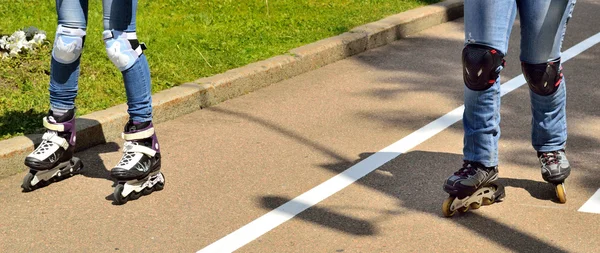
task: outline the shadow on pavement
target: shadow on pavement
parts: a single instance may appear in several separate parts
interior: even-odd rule
[[[389,70],[393,75],[382,77],[379,81],[390,85],[383,87],[374,87],[370,92],[353,94],[362,97],[369,97],[377,101],[384,101],[400,99],[412,92],[434,93],[461,106],[463,89],[460,61],[462,41],[438,38],[425,42],[432,45],[422,48],[423,38],[406,38],[388,46],[394,50],[372,50],[350,58],[375,69]],[[441,205],[447,195],[441,188],[445,179],[462,164],[462,155],[436,152],[413,151],[401,155],[376,169],[386,173],[371,173],[355,182],[396,198],[402,207],[414,211],[441,216]],[[452,221],[510,250],[518,252],[567,252],[558,246],[549,244],[541,239],[472,211],[452,218]],[[529,90],[525,86],[503,98],[502,113],[503,118],[501,139],[528,143],[530,138],[530,114],[522,112],[529,112]],[[356,161],[350,161],[326,146],[305,137],[301,133],[247,113],[232,111],[217,107],[212,107],[207,110],[243,118],[319,151],[339,162],[321,165],[325,170],[341,173],[374,153],[362,153]],[[350,234],[365,236],[377,235],[377,221],[360,220],[340,214],[337,210],[350,207],[340,207],[335,210],[315,205],[295,217],[300,219]],[[588,153],[600,154],[600,141],[581,134],[569,132],[568,158],[583,177],[570,179],[571,184],[580,184],[595,191],[600,185],[600,175],[591,163],[581,162],[585,158],[593,157]],[[443,115],[433,113],[408,118],[403,108],[383,112],[363,111],[357,106],[356,115],[383,125],[417,129]],[[600,113],[594,102],[599,94],[595,86],[591,85],[577,90],[569,87],[569,83],[584,83],[588,80],[575,75],[571,79],[567,69],[568,95],[572,92],[577,96],[569,96],[567,109],[576,107],[578,112],[568,111],[578,118],[595,117]],[[499,183],[509,187],[525,189],[534,199],[556,201],[552,186],[538,178],[534,179],[500,178]],[[511,150],[501,151],[502,156],[514,158],[507,162],[538,170],[534,151],[530,145],[515,151]],[[521,74],[518,57],[518,29],[513,29],[508,67],[502,72],[504,82]],[[263,196],[258,199],[261,207],[271,211],[292,200],[282,196]],[[575,61],[584,66],[596,66],[597,57],[583,57],[572,60],[565,64],[575,72]],[[581,41],[581,34],[573,38],[565,38],[565,45],[571,46]],[[461,21],[454,21],[454,25],[461,30]],[[572,22],[579,22],[576,14]],[[585,73],[594,73],[594,70],[585,70]],[[579,4],[576,9],[586,8]],[[391,213],[390,215],[400,215],[403,213]]]
[[[441,205],[447,194],[440,188],[445,179],[458,168],[462,161],[462,155],[436,152],[415,151],[402,154],[376,170],[385,171],[387,175],[379,173],[371,173],[356,182],[398,199],[402,206],[411,210],[432,214],[436,216],[441,216]],[[451,217],[452,221],[497,243],[509,249],[519,252],[525,251],[550,252],[567,252],[562,249],[509,226],[483,216],[474,211],[470,211],[464,214]],[[542,185],[547,183],[530,180],[524,180],[505,178],[501,178],[500,182],[506,186],[523,188],[536,198],[547,199],[553,195],[552,188],[548,188],[550,195],[545,194]],[[360,159],[355,162],[323,165],[327,169],[339,173],[371,155],[373,153],[364,153],[360,155]],[[494,205],[501,205],[504,203],[497,203]]]
[[[80,174],[86,177],[104,179],[108,180],[113,181],[110,176],[110,168],[106,168],[104,164],[104,160],[99,155],[105,153],[110,153],[119,151],[120,147],[117,143],[113,142],[104,144],[94,147],[83,152],[78,153],[79,157],[85,162],[85,167]],[[116,165],[117,161],[112,162]]]
[[[337,213],[333,210],[314,206],[295,216],[297,218],[337,230],[342,232],[359,236],[370,236],[378,234],[376,227],[368,221],[358,219]],[[287,198],[275,196],[265,196],[260,199],[261,206],[266,209],[275,209],[284,204],[300,205],[301,206],[305,204],[301,203],[296,203]]]
[[[499,178],[497,182],[507,187],[520,188],[525,190],[534,198],[541,200],[547,200],[551,201],[555,203],[559,203],[555,196],[554,189],[553,185],[542,181],[536,181],[528,179],[506,178]],[[536,167],[534,166],[528,166],[531,167]]]
[[[412,210],[441,216],[441,204],[447,195],[441,188],[443,181],[457,169],[457,164],[461,164],[463,156],[455,154],[414,151],[399,156],[377,169],[393,176],[371,173],[356,182],[396,198],[402,203],[402,207]],[[566,251],[506,225],[479,215],[475,211],[453,217],[452,221],[510,249],[517,251],[529,250],[534,251],[567,252]],[[362,220],[346,216],[325,208],[313,206],[296,216],[301,219],[307,221],[347,233],[364,236],[371,236],[377,234],[376,222]],[[236,112],[216,107],[206,109],[216,112],[239,117],[251,121],[320,151],[339,161],[338,163],[321,165],[323,168],[339,174],[374,153],[361,153],[357,161],[348,161],[323,145],[303,137],[299,134],[268,121],[245,113]],[[533,197],[541,199],[548,199],[552,197],[553,191],[549,195],[543,192],[543,182],[505,178],[501,181],[509,187],[518,187],[527,190]],[[260,205],[265,209],[272,210],[291,200],[281,196],[264,196],[259,198]],[[303,203],[294,203],[300,205]]]

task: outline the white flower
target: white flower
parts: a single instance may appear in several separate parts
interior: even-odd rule
[[[0,50],[5,49],[6,49],[8,42],[6,41],[7,37],[8,36],[2,36],[0,39]]]
[[[16,41],[12,43],[11,43],[8,45],[8,49],[11,51],[15,51],[20,52],[20,49],[25,46],[24,45],[26,41]]]
[[[14,37],[16,41],[22,41],[26,40],[26,35],[24,31],[17,31],[13,33],[12,37]]]
[[[32,51],[43,43],[46,39],[46,35],[42,32],[36,33],[32,39],[28,41],[26,37],[26,33],[23,31],[16,31],[10,36],[2,36],[0,39],[0,55],[2,59],[14,57],[18,56],[20,52],[28,51]]]
[[[34,35],[33,40],[36,44],[41,45],[46,39],[46,35],[44,34],[39,33]]]
[[[19,54],[20,50],[21,49],[16,49],[18,50],[11,50],[9,54],[10,57],[15,57]]]
[[[24,44],[23,42],[23,47],[21,47],[28,50],[32,50],[37,47],[37,44],[32,40],[28,41],[27,40]]]

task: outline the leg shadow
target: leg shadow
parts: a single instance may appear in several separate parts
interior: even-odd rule
[[[510,187],[519,188],[526,190],[532,197],[541,200],[549,200],[556,203],[559,203],[555,196],[554,191],[553,185],[546,182],[537,181],[526,179],[503,178],[499,178],[497,182],[498,182],[506,187]]]
[[[308,209],[295,216],[296,218],[346,233],[361,236],[369,236],[376,235],[377,233],[376,227],[368,221],[358,219],[341,214],[327,208],[323,208],[315,206],[308,208],[309,205],[291,200],[284,197],[274,196],[266,196],[259,199],[263,208],[270,210],[278,209],[281,211],[291,213],[296,213],[301,210]]]
[[[398,199],[402,206],[411,210],[427,213],[438,216],[442,216],[440,208],[443,200],[447,195],[442,189],[442,185],[448,176],[458,169],[462,163],[462,155],[436,152],[412,151],[398,156],[357,181],[357,183]],[[567,252],[563,249],[549,244],[540,239],[507,225],[481,215],[475,211],[452,217],[452,221],[508,249],[518,252]],[[507,186],[526,189],[533,197],[543,199],[551,199],[552,190],[549,197],[546,183],[527,180],[504,178],[499,181]],[[365,159],[374,153],[364,153],[359,155],[359,159],[354,162],[343,162],[334,164],[321,165],[328,170],[338,173],[343,171]]]

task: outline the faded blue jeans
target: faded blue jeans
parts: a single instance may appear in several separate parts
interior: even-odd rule
[[[560,52],[568,20],[571,16],[576,0],[465,0],[464,9],[465,44],[478,44],[494,48],[506,55],[511,31],[518,10],[519,13],[521,30],[520,60],[525,63],[536,64],[549,62],[560,58]],[[487,90],[475,91],[465,87],[464,92],[465,111],[463,116],[464,136],[464,160],[479,162],[486,166],[498,166],[498,143],[500,136],[500,76],[493,86]],[[558,90],[549,96],[541,96],[530,91],[532,118],[531,140],[534,149],[539,152],[546,152],[564,149],[567,138],[565,78],[563,78]]]
[[[137,60],[132,67],[122,72],[127,98],[128,112],[132,121],[145,122],[152,120],[151,80],[148,62],[143,53]],[[64,64],[57,61],[53,58],[51,62],[51,77],[49,89],[50,95],[50,103],[53,108],[62,109],[71,109],[75,107],[75,100],[78,90],[78,82],[80,70],[80,58],[72,63]],[[103,22],[104,30],[115,30],[129,32],[136,32],[136,18],[137,0],[103,0]],[[58,24],[64,26],[72,28],[79,28],[85,30],[87,26],[88,0],[56,0],[56,8],[58,16]]]

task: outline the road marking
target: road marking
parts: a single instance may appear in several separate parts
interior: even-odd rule
[[[427,140],[462,119],[464,105],[455,109],[380,151],[372,155],[330,179],[277,208],[202,249],[198,253],[219,252],[232,252],[240,248],[292,218],[298,214],[343,189],[386,163]],[[563,53],[562,58],[563,63],[600,42],[600,33],[597,34],[579,43]],[[526,82],[522,74],[502,84],[501,92],[502,96],[522,86]],[[600,212],[600,207],[596,207],[596,211]]]
[[[593,213],[600,214],[600,189],[598,189],[594,195],[577,210],[580,212]]]

